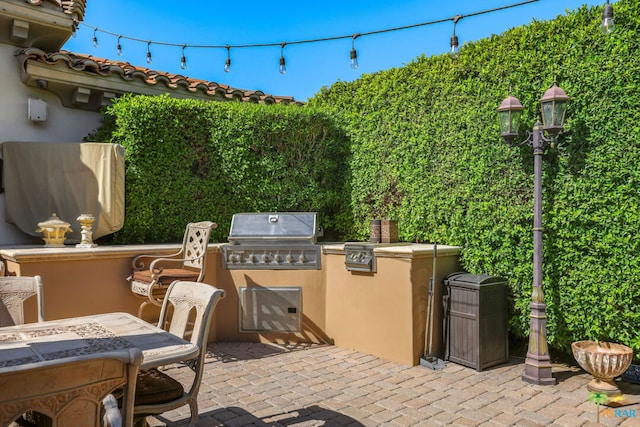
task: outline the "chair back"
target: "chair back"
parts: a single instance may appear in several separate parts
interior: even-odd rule
[[[220,299],[225,296],[225,292],[211,285],[200,282],[177,281],[172,283],[168,289],[161,311],[158,327],[165,329],[170,333],[186,339],[190,330],[190,341],[198,346],[200,350],[198,357],[186,363],[195,373],[190,389],[185,391],[187,396],[195,397],[199,390],[203,372],[209,331],[215,308]],[[173,311],[168,328],[163,327],[166,325],[168,309],[171,304]]]
[[[134,409],[134,417],[137,422],[143,423],[146,416],[166,412],[188,404],[191,414],[188,426],[194,426],[198,417],[198,407],[197,396],[202,380],[208,335],[215,308],[220,299],[226,295],[224,291],[202,282],[184,281],[175,280],[167,289],[162,305],[158,327],[166,330],[170,333],[185,339],[190,335],[190,341],[198,346],[199,352],[197,357],[182,362],[193,371],[191,384],[188,389],[182,385],[183,380],[178,381],[158,370],[144,370],[142,375],[138,376],[136,403]],[[151,395],[143,394],[137,392],[152,389]],[[168,390],[172,392],[172,397],[167,399]],[[155,390],[162,390],[162,393],[156,393]],[[149,371],[154,371],[153,375],[149,375]],[[178,391],[174,397],[173,391]]]
[[[201,271],[196,281],[201,281],[204,276],[205,270],[205,263],[207,248],[209,242],[211,230],[216,227],[216,223],[209,221],[200,221],[202,222],[190,223],[187,225],[183,239],[182,250],[185,260],[183,264],[184,267],[195,269]]]
[[[182,281],[175,281],[169,286],[161,311],[158,326],[179,337],[186,338],[187,332],[191,332],[190,341],[201,348],[206,346],[211,321],[215,307],[220,299],[226,295],[224,291],[211,285],[200,282]],[[173,309],[167,328],[168,313],[170,305]]]
[[[2,276],[0,279],[0,327],[24,324],[25,320],[24,301],[36,295],[37,301],[37,316],[38,322],[44,321],[43,297],[43,288],[42,281],[40,276],[27,277],[23,276]]]

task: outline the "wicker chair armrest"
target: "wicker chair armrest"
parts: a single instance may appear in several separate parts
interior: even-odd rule
[[[163,259],[173,259],[178,256],[182,255],[182,249],[176,253],[164,255],[154,254],[145,254],[139,255],[133,258],[131,262],[132,267],[134,271],[142,270],[147,268],[148,263],[152,263],[154,260]]]
[[[181,258],[157,258],[149,265],[149,269],[154,277],[157,275],[161,274],[164,268],[172,265],[170,264],[182,264],[187,259]]]

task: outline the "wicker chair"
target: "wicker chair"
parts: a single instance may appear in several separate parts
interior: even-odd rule
[[[146,299],[140,306],[138,312],[138,317],[142,318],[142,314],[145,307],[151,304],[160,307],[162,303],[168,287],[174,280],[189,281],[201,281],[205,272],[207,249],[211,230],[218,226],[214,222],[205,221],[194,223],[189,223],[186,228],[181,249],[177,253],[162,256],[156,255],[139,255],[132,260],[133,273],[129,278],[132,292]]]
[[[215,308],[220,299],[225,295],[224,291],[207,284],[199,282],[175,281],[168,289],[161,311],[158,326],[173,334],[185,338],[190,335],[190,340],[198,346],[200,350],[197,358],[184,362],[193,372],[193,379],[187,389],[178,381],[158,369],[144,369],[139,372],[137,381],[134,411],[134,426],[140,426],[146,425],[146,417],[150,415],[157,415],[188,404],[190,408],[191,417],[188,426],[195,425],[198,415],[197,395],[199,390],[203,374],[207,343],[210,326]],[[167,317],[171,307],[173,312],[169,321]]]
[[[24,324],[25,320],[24,302],[35,295],[37,299],[37,316],[38,322],[44,321],[43,292],[43,287],[41,277],[39,276],[28,277],[24,276],[2,276],[0,279],[0,326],[8,326]]]

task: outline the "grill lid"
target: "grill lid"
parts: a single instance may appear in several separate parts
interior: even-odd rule
[[[316,213],[277,213],[241,213],[233,215],[228,239],[231,244],[238,245],[279,245],[314,244],[316,237]]]
[[[226,269],[321,269],[321,249],[319,245],[315,245],[316,233],[316,213],[242,213],[233,215],[228,239],[231,244],[222,246]]]

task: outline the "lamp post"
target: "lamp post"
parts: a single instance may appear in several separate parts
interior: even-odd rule
[[[556,136],[563,130],[567,103],[570,99],[562,89],[554,82],[553,86],[545,92],[544,96],[540,99],[542,123],[538,120],[526,140],[520,143],[529,145],[533,147],[534,160],[534,209],[533,232],[534,244],[532,301],[530,307],[530,327],[528,349],[522,379],[527,382],[540,385],[554,385],[556,381],[552,374],[551,360],[549,355],[546,328],[546,307],[542,285],[542,156],[545,145],[549,143],[553,146]],[[523,106],[517,98],[510,95],[502,103],[498,109],[502,137],[511,145],[518,134],[518,125]]]

